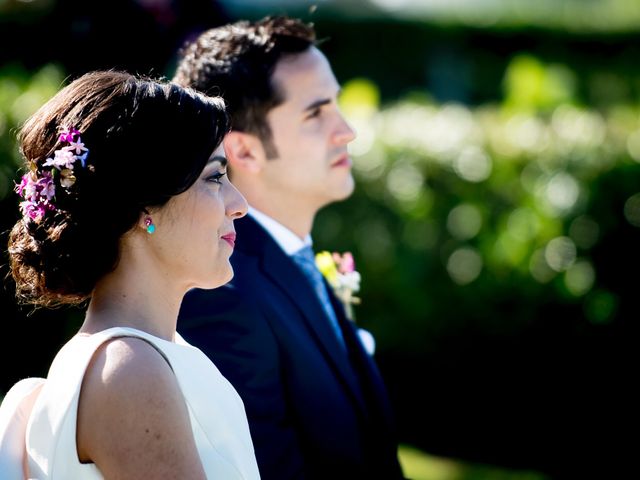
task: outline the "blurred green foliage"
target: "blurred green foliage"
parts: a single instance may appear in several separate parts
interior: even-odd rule
[[[537,472],[521,470],[502,469],[492,466],[456,461],[451,459],[436,457],[425,453],[408,445],[401,445],[399,449],[399,456],[404,474],[408,479],[415,480],[548,480],[547,476]]]
[[[284,8],[296,15],[314,14],[329,17],[342,16],[354,18],[377,18],[382,17],[441,24],[518,29],[537,26],[547,29],[559,29],[583,32],[603,32],[637,31],[640,18],[640,5],[633,0],[538,0],[534,2],[527,0],[457,0],[453,1],[415,0],[327,0],[323,2],[313,2],[289,0],[221,0],[235,18],[250,17],[258,17],[271,13],[279,8]]]
[[[313,233],[320,245],[353,250],[363,277],[363,305],[357,309],[366,326],[372,327],[384,348],[424,353],[443,329],[456,329],[455,323],[475,318],[486,329],[508,332],[518,330],[534,319],[535,306],[552,302],[582,304],[587,320],[598,323],[611,321],[616,309],[616,294],[598,286],[598,269],[590,252],[609,227],[614,212],[596,212],[591,202],[594,183],[607,172],[640,171],[640,113],[635,105],[614,105],[606,113],[577,104],[575,75],[563,65],[547,65],[532,56],[516,55],[504,75],[504,102],[471,108],[461,104],[435,104],[423,95],[415,95],[381,106],[375,84],[359,78],[345,84],[340,104],[359,135],[351,148],[358,188],[350,200],[322,211]],[[624,213],[629,224],[640,225],[640,196],[630,196]],[[509,297],[518,300],[517,311],[501,316],[499,306]]]
[[[58,91],[63,81],[63,71],[59,66],[47,65],[35,72],[28,71],[20,65],[12,64],[0,67],[0,201],[9,195],[13,188],[13,182],[17,177],[17,171],[22,163],[16,143],[16,137],[18,128],[25,120]]]

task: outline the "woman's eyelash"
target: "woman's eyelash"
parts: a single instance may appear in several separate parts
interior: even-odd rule
[[[221,180],[226,174],[226,172],[216,172],[206,178],[206,181],[221,184]]]

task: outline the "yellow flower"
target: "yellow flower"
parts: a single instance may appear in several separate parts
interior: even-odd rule
[[[334,287],[338,286],[339,278],[339,273],[331,253],[327,251],[323,251],[316,254],[315,258],[316,264],[318,268],[330,284]]]

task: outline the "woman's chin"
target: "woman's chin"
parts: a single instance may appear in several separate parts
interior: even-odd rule
[[[199,288],[212,289],[217,288],[231,281],[234,275],[233,269],[230,263],[227,260],[225,268],[219,270],[214,273],[206,283],[208,285]]]
[[[195,288],[208,290],[217,288],[229,282],[233,278],[234,274],[233,269],[228,259],[225,259],[222,263],[215,271],[204,272],[200,272],[197,278],[192,279],[189,289]]]

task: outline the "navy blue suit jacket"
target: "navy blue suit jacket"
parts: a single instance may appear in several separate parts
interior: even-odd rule
[[[203,350],[238,391],[245,405],[262,480],[365,478],[396,479],[403,478],[397,458],[397,447],[391,410],[383,383],[372,359],[363,349],[352,323],[346,318],[342,307],[332,294],[332,299],[348,348],[348,354],[340,345],[310,284],[296,265],[282,250],[267,232],[249,216],[236,221],[237,241],[231,260],[235,274],[231,283],[213,290],[192,290],[184,298],[178,321],[178,330],[187,341]]]

